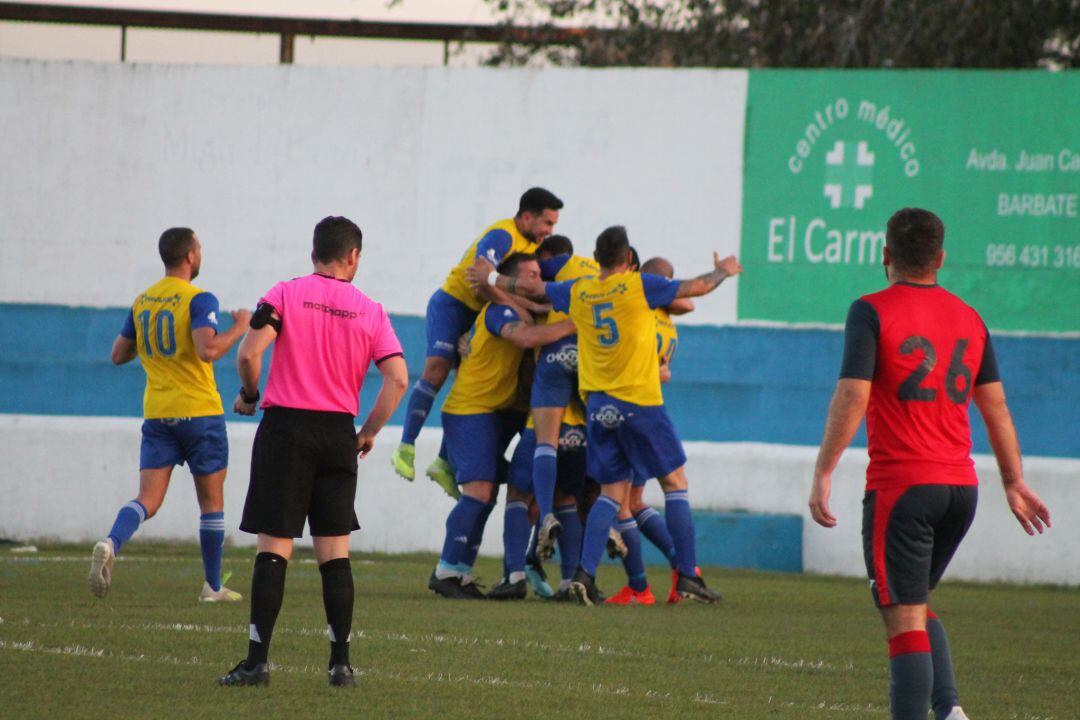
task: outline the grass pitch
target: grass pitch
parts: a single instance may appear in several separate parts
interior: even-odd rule
[[[444,601],[425,590],[434,556],[353,556],[357,596],[352,653],[360,688],[332,691],[326,684],[327,645],[318,569],[308,554],[299,551],[289,567],[285,600],[271,648],[272,687],[219,689],[214,681],[246,654],[248,605],[200,605],[201,567],[196,546],[150,545],[134,541],[117,564],[110,597],[100,602],[86,588],[91,546],[48,546],[35,555],[0,554],[0,715],[4,718],[133,718],[534,717],[887,718],[887,648],[865,584],[859,580],[704,569],[707,579],[726,596],[721,606],[586,608],[541,602],[485,603]],[[949,631],[963,704],[973,719],[1065,720],[1080,717],[1080,592],[1060,588],[946,583],[933,604]],[[229,586],[247,594],[253,550],[227,549],[224,568],[236,572]],[[621,571],[604,566],[598,582],[609,594],[621,587]],[[670,574],[661,568],[649,568],[657,599],[666,596]],[[482,560],[478,573],[493,580],[500,569],[494,560]]]

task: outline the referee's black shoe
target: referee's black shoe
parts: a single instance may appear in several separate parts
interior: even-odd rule
[[[329,670],[329,685],[332,687],[355,687],[357,684],[354,673],[354,669],[349,664],[335,664]]]
[[[250,669],[246,668],[243,660],[228,673],[218,679],[219,686],[226,687],[249,686],[270,686],[270,675],[267,663],[260,663]]]
[[[568,588],[572,597],[576,598],[579,604],[591,606],[601,603],[601,596],[599,590],[596,585],[594,577],[585,571],[579,566]]]
[[[510,582],[507,578],[503,578],[487,593],[487,598],[493,600],[524,600],[527,596],[527,581],[523,579],[516,582]]]
[[[680,573],[675,588],[676,593],[683,598],[691,599],[701,603],[710,604],[718,603],[722,600],[722,596],[718,592],[707,587],[704,580],[700,575],[694,576],[690,576]]]
[[[439,579],[433,571],[428,582],[428,588],[440,596],[451,599],[468,599],[461,589],[461,576],[453,576]]]

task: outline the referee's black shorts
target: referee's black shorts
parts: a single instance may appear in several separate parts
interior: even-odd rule
[[[358,465],[354,419],[350,414],[274,407],[266,409],[255,436],[252,454],[250,481],[240,526],[241,531],[284,538],[300,538],[307,518],[310,536],[335,536],[346,535],[359,528],[354,508]]]
[[[974,518],[977,503],[978,485],[927,484],[870,491],[863,498],[863,538],[864,558],[875,604],[880,607],[902,604],[927,604],[930,590],[936,587]]]

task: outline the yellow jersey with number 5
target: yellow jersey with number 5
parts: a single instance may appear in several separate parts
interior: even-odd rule
[[[663,405],[659,377],[659,362],[656,347],[657,323],[654,308],[669,305],[675,298],[680,283],[655,275],[625,272],[605,277],[586,277],[564,283],[547,283],[547,293],[555,310],[567,312],[578,330],[578,354],[579,388],[583,395],[593,392],[603,392],[623,401],[644,406]]]
[[[165,277],[136,298],[121,334],[135,341],[138,355],[146,374],[146,385],[144,395],[144,417],[148,419],[201,417],[224,414],[221,399],[217,390],[212,364],[201,360],[196,353],[191,330],[201,327],[217,327],[218,302],[214,296],[179,278]]]

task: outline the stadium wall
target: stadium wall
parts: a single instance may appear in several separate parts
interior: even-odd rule
[[[487,223],[512,213],[520,190],[531,184],[546,184],[569,201],[558,228],[587,248],[598,228],[624,222],[644,255],[664,253],[684,275],[707,268],[711,250],[751,257],[765,244],[744,223],[744,172],[754,174],[758,199],[762,170],[743,142],[758,132],[750,97],[758,76],[739,71],[504,71],[473,69],[234,68],[28,62],[0,60],[0,163],[20,171],[0,175],[0,434],[8,459],[0,468],[0,537],[95,539],[134,491],[142,378],[138,366],[111,367],[107,353],[133,294],[161,274],[153,240],[169,224],[191,225],[203,239],[205,264],[199,283],[217,294],[224,308],[250,306],[273,281],[308,272],[307,240],[315,220],[330,213],[358,218],[366,242],[358,285],[390,309],[414,374],[421,368],[425,300],[466,245]],[[840,353],[836,308],[814,293],[831,278],[777,276],[768,255],[747,265],[747,280],[760,275],[746,306],[738,280],[702,301],[683,327],[667,403],[688,445],[694,499],[697,507],[804,515],[805,495]],[[984,488],[979,518],[952,571],[953,577],[1080,583],[1080,536],[1070,519],[1080,501],[1080,347],[1066,310],[1077,289],[1055,278],[1062,295],[1053,331],[995,333],[995,340],[1025,452],[1028,476],[1063,521],[1045,538],[1028,542],[1006,513],[990,459],[977,456]],[[447,504],[426,480],[409,486],[391,473],[387,457],[399,431],[391,426],[362,470],[359,547],[385,551],[438,550]],[[832,534],[804,521],[803,564],[808,571],[861,575],[857,523],[864,449],[846,454],[836,486],[836,509],[846,523]],[[185,470],[171,500],[143,532],[150,537],[191,539],[195,504]],[[230,423],[233,457],[226,509],[234,529],[242,502],[252,423]],[[828,317],[777,314],[761,280],[791,299],[787,307],[830,306]],[[219,386],[229,400],[236,382],[232,354],[217,364]],[[1039,297],[1012,294],[1023,310],[1040,317]],[[434,453],[435,427],[423,434],[419,464]],[[484,552],[498,553],[500,520],[490,526]],[[988,451],[976,419],[976,452]]]

